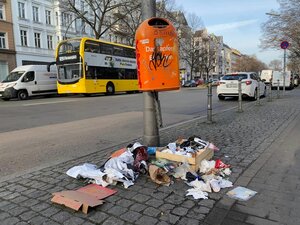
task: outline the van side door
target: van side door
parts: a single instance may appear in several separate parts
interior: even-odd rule
[[[34,94],[38,91],[38,85],[37,87],[35,72],[33,71],[29,71],[25,73],[21,81],[22,87],[19,89],[26,89],[28,93],[29,97],[30,96]]]

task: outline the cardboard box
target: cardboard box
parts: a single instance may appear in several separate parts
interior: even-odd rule
[[[100,205],[104,203],[105,202],[100,199],[103,199],[107,197],[116,193],[118,191],[110,189],[94,184],[90,184],[86,186],[74,191],[70,190],[53,193],[53,198],[50,200],[53,202],[68,207],[77,211],[81,208],[83,213],[87,214],[88,212],[89,207],[94,207]]]
[[[160,152],[166,148],[160,148],[162,149],[157,149],[156,154],[156,158],[169,159],[167,160],[178,162],[186,162],[190,164],[190,167],[192,171],[198,171],[199,169],[200,164],[202,160],[207,159],[205,160],[210,160],[213,156],[214,155],[214,151],[213,150],[209,148],[205,148],[201,150],[197,151],[197,152],[193,157],[189,157],[175,154]]]

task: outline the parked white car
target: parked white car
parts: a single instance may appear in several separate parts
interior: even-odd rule
[[[249,97],[254,100],[256,100],[258,95],[258,87],[259,89],[261,97],[266,95],[266,88],[265,84],[261,80],[255,72],[240,72],[236,73],[233,73],[224,75],[221,79],[218,86],[217,87],[217,95],[219,99],[220,100],[224,100],[226,96],[227,97],[237,97],[238,95],[238,82],[240,78],[242,82],[242,98]]]

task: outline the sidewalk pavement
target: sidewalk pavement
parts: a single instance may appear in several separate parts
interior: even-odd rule
[[[159,186],[152,182],[148,176],[140,176],[134,185],[125,190],[121,185],[109,187],[118,190],[116,194],[105,199],[106,203],[93,209],[87,214],[76,212],[65,207],[51,203],[52,193],[69,189],[73,190],[85,186],[82,180],[77,180],[67,176],[66,172],[69,168],[87,162],[101,165],[108,157],[110,153],[125,146],[117,145],[112,149],[101,149],[97,152],[83,157],[23,175],[0,183],[0,219],[2,225],[45,224],[49,225],[62,224],[67,225],[114,224],[118,225],[127,224],[157,225],[170,224],[182,225],[193,224],[231,224],[299,224],[300,218],[299,210],[300,206],[300,194],[296,193],[300,190],[299,168],[300,162],[299,144],[300,118],[300,88],[291,91],[287,91],[284,97],[268,102],[266,98],[261,101],[262,105],[258,106],[254,102],[246,105],[243,113],[239,113],[234,109],[213,116],[214,124],[207,124],[202,118],[161,130],[160,133],[162,146],[180,137],[199,136],[203,139],[212,142],[221,149],[215,156],[225,162],[231,164],[233,173],[230,177],[235,186],[241,185],[258,192],[253,198],[246,202],[242,202],[230,199],[225,195],[229,188],[223,189],[218,193],[210,193],[208,200],[194,200],[191,196],[185,197],[187,186],[183,181],[176,181],[169,187]],[[136,141],[132,139],[129,143]]]

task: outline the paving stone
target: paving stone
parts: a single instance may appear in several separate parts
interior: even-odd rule
[[[212,208],[214,206],[215,202],[215,200],[207,199],[203,200],[200,200],[198,203],[198,205],[207,207],[208,208]]]
[[[198,220],[199,221],[205,220],[204,219],[206,215],[207,214],[201,214],[191,210],[186,214],[186,217]]]
[[[147,204],[148,205],[156,208],[162,205],[164,202],[163,200],[155,199],[151,199],[149,200],[144,204]]]
[[[22,206],[27,207],[31,207],[35,205],[40,204],[40,201],[39,201],[35,199],[29,199],[21,203]]]
[[[58,222],[62,222],[62,223],[66,221],[67,220],[73,216],[69,213],[64,211],[61,212],[57,212],[59,213],[53,215],[52,217],[51,215],[51,219],[56,221]]]
[[[27,221],[34,217],[38,216],[38,214],[36,212],[32,211],[28,211],[23,213],[20,215],[20,218]]]
[[[3,219],[7,218],[11,216],[6,212],[0,212],[0,221],[5,220]]]
[[[44,223],[49,221],[49,220],[48,218],[41,216],[38,216],[34,217],[28,221],[30,224],[31,225],[39,225],[46,224]]]
[[[201,223],[201,222],[195,219],[193,219],[184,217],[176,224],[181,225],[198,225],[198,224],[200,225]]]
[[[149,207],[145,209],[143,213],[144,214],[152,217],[156,217],[161,214],[161,211],[158,209],[151,207]]]
[[[137,203],[136,203],[130,207],[130,210],[137,211],[135,212],[140,212],[144,210],[146,207],[147,209],[147,206],[143,204]]]
[[[126,223],[118,218],[114,217],[109,217],[109,218],[105,220],[102,224],[103,225],[123,225]]]
[[[165,211],[172,210],[175,206],[171,204],[167,203],[168,204],[163,204],[163,205],[159,207],[161,211]]]
[[[1,221],[1,225],[14,225],[19,222],[19,219],[15,217],[9,217],[11,218],[7,218]]]
[[[117,200],[116,205],[118,205],[126,208],[132,205],[133,203],[134,205],[134,202],[126,199],[122,199],[118,201]]]
[[[126,208],[119,206],[115,205],[117,206],[114,206],[111,208],[110,209],[108,212],[110,214],[117,216],[119,216],[126,212],[127,210]]]
[[[10,193],[8,194],[7,194],[1,197],[5,200],[10,200],[15,198],[21,195],[18,193]]]
[[[29,209],[25,207],[18,206],[14,208],[9,211],[10,214],[14,216],[18,216],[24,212],[28,211]]]
[[[176,207],[172,210],[172,214],[174,214],[180,216],[185,216],[187,214],[188,210],[187,208],[180,207]]]
[[[179,216],[173,215],[169,213],[162,213],[159,219],[160,220],[167,222],[170,224],[176,224],[177,222],[180,218]]]
[[[139,219],[137,220],[135,224],[144,225],[155,225],[158,221],[157,219],[152,217],[146,216],[145,215],[143,216]]]
[[[185,199],[183,197],[173,194],[169,196],[164,200],[167,202],[171,204],[180,205],[184,202]]]
[[[47,209],[40,212],[40,214],[44,215],[42,216],[50,217],[55,214],[59,212],[60,210],[60,209],[53,207],[49,207],[51,208],[47,208]]]
[[[88,219],[92,222],[99,224],[100,224],[106,219],[110,216],[102,212],[97,211],[93,211],[95,212],[90,213],[88,217]]]
[[[197,207],[193,208],[193,212],[194,211],[201,214],[208,214],[209,213],[211,209],[208,208],[203,206],[199,206],[201,207]]]
[[[183,207],[190,209],[194,207],[196,203],[194,201],[190,200],[188,200],[184,201],[181,205]]]
[[[120,220],[121,219],[127,222],[133,223],[137,220],[142,216],[140,213],[132,211],[129,211],[125,213],[120,216]]]
[[[87,223],[92,224],[90,223],[89,222],[84,220],[84,219],[76,217],[71,217],[71,218],[67,220],[62,224],[65,225],[79,225],[83,224],[86,225]]]
[[[132,200],[136,201],[140,203],[144,203],[150,199],[150,197],[146,195],[142,194],[137,194]]]

